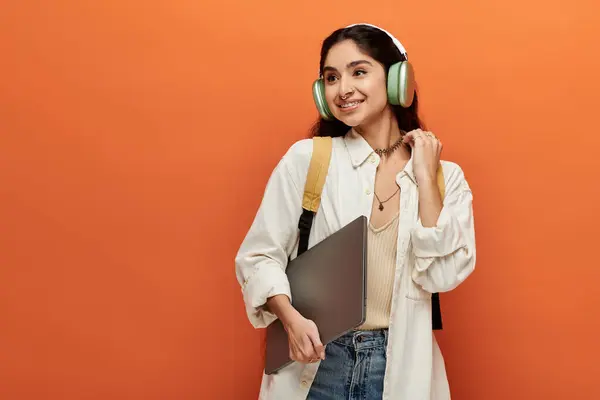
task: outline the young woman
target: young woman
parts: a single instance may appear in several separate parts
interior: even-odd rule
[[[275,168],[265,190],[263,201],[236,258],[236,270],[250,321],[257,328],[265,328],[278,317],[287,330],[293,363],[273,375],[264,375],[259,398],[269,400],[340,400],[344,399],[435,400],[450,399],[450,394],[443,358],[432,330],[432,293],[449,291],[455,288],[471,274],[475,266],[475,241],[471,191],[461,168],[453,162],[441,161],[445,181],[445,197],[441,195],[436,179],[442,145],[435,135],[422,129],[418,114],[418,100],[409,79],[405,83],[406,95],[399,106],[389,100],[388,75],[393,65],[408,60],[401,44],[387,32],[371,25],[359,24],[334,31],[323,43],[320,63],[323,97],[328,110],[314,127],[313,135],[334,137],[331,162],[319,209],[314,219],[309,243],[312,247],[362,214],[369,218],[367,297],[366,321],[362,326],[325,346],[321,343],[317,326],[298,313],[290,303],[291,294],[285,272],[288,256],[295,258],[298,248],[298,222],[302,209],[302,196],[312,150],[312,139],[301,140],[291,146]]]

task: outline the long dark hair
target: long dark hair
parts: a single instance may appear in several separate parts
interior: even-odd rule
[[[338,29],[328,36],[323,42],[320,57],[320,73],[322,74],[325,60],[330,50],[335,44],[348,39],[353,41],[361,50],[384,66],[386,76],[391,65],[406,59],[387,34],[379,29],[365,25],[356,25],[351,27]],[[406,132],[416,129],[424,129],[418,115],[418,100],[416,92],[411,107],[405,108],[398,105],[391,105],[400,129]],[[350,127],[336,119],[329,121],[319,118],[311,129],[311,136],[325,136],[336,137],[343,136],[349,131]]]

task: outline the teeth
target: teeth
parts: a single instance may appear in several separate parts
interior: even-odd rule
[[[347,108],[355,106],[361,103],[359,101],[355,101],[357,102],[348,103],[341,105],[341,108]]]

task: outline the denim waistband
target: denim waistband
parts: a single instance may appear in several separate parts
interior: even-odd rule
[[[357,349],[379,347],[384,347],[387,345],[388,333],[388,329],[380,329],[378,330],[354,330],[349,332],[334,340],[333,342],[341,345],[353,347]]]

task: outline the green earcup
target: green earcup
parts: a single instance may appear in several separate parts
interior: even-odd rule
[[[410,107],[414,99],[415,87],[414,72],[411,64],[407,61],[403,61],[392,65],[388,71],[387,88],[387,95],[389,103],[395,105],[399,105],[405,108]],[[321,78],[314,81],[313,86],[313,98],[318,111],[322,118],[326,120],[334,120],[333,114],[329,108],[325,99],[325,91],[323,79]]]
[[[389,103],[395,105],[399,105],[407,109],[413,102],[415,90],[414,72],[411,64],[407,61],[403,61],[392,65],[389,70],[388,74],[387,89],[387,94]]]
[[[334,116],[330,110],[325,99],[325,92],[324,83],[322,78],[316,80],[313,84],[313,98],[318,111],[322,118],[326,120],[333,120]]]

